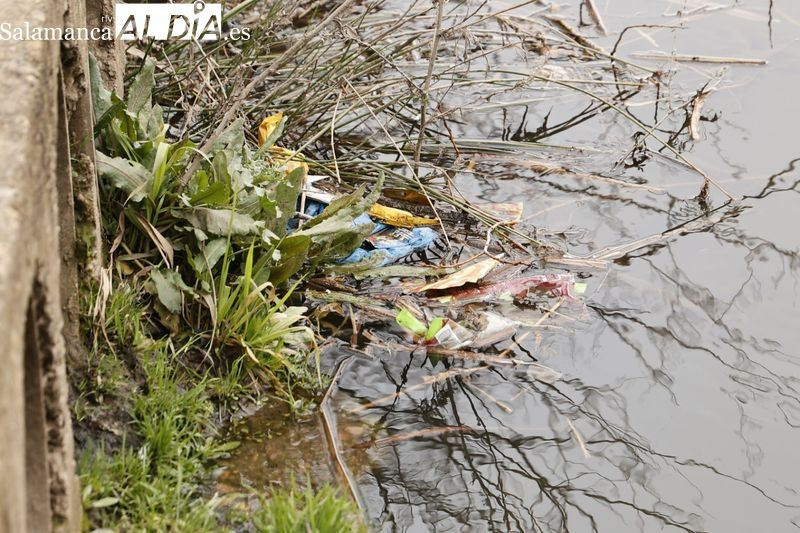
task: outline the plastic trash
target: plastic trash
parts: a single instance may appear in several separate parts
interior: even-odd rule
[[[340,260],[341,263],[356,263],[364,261],[377,266],[386,266],[414,253],[422,251],[430,247],[438,236],[437,232],[427,227],[419,227],[411,229],[389,227],[385,226],[380,230],[374,233],[367,239],[362,247],[357,249],[347,258]]]
[[[429,248],[438,237],[438,232],[428,227],[400,228],[391,226],[373,219],[370,215],[365,213],[353,220],[355,226],[371,223],[375,225],[371,234],[360,248],[356,249],[351,255],[338,262],[348,264],[358,263],[364,261],[375,267],[387,266],[412,254]],[[306,197],[304,214],[310,217],[314,217],[322,213],[328,204],[324,200],[328,198],[318,193],[319,200]],[[289,224],[289,229],[297,229],[300,222],[296,219],[292,219]]]
[[[434,337],[439,345],[449,349],[459,349],[469,346],[475,335],[473,332],[465,328],[456,322],[448,319],[443,327],[438,331]]]
[[[575,281],[574,276],[570,273],[554,273],[552,274],[539,274],[502,280],[481,286],[457,289],[450,294],[451,298],[462,303],[477,301],[486,301],[508,295],[515,297],[525,296],[531,290],[549,291],[556,296],[562,296],[571,300],[576,298],[573,288]]]

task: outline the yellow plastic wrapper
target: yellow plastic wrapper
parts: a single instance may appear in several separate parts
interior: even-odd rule
[[[275,130],[283,119],[283,112],[279,112],[264,118],[259,127],[258,133],[259,139],[259,146],[262,146]]]
[[[422,226],[434,225],[438,223],[436,219],[416,216],[407,211],[386,206],[379,204],[374,204],[369,212],[370,216],[386,224],[397,227],[406,228],[412,228]]]

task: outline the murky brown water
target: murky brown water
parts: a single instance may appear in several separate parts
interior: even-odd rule
[[[443,372],[447,367],[416,353],[371,350],[373,358],[354,357],[345,365],[334,401],[347,459],[372,522],[380,531],[506,531],[635,532],[642,531],[779,532],[800,530],[800,308],[800,230],[797,223],[800,99],[800,2],[743,0],[730,7],[678,17],[664,15],[711,4],[700,2],[595,0],[611,35],[594,41],[610,50],[622,29],[635,23],[676,27],[629,29],[617,53],[624,58],[642,50],[766,59],[768,66],[681,64],[664,86],[666,91],[690,95],[707,82],[717,89],[706,100],[697,143],[683,133],[674,138],[692,160],[742,201],[725,207],[723,195],[712,189],[707,206],[695,200],[702,180],[687,168],[654,153],[636,166],[613,165],[626,156],[636,129],[614,112],[595,113],[589,97],[553,87],[544,101],[489,110],[484,102],[465,113],[468,121],[454,127],[456,136],[486,140],[501,139],[589,147],[589,151],[530,150],[536,157],[584,171],[638,181],[660,191],[626,187],[558,174],[544,175],[519,161],[478,160],[477,172],[457,176],[456,185],[474,199],[495,202],[524,201],[527,224],[547,229],[543,237],[580,256],[656,234],[691,221],[688,232],[639,248],[600,267],[572,268],[590,275],[584,301],[567,303],[533,334],[497,345],[513,348],[513,357],[540,362],[564,375],[555,384],[538,381],[523,369],[496,367],[417,388],[372,408],[350,411]],[[626,99],[629,111],[649,123],[660,121],[670,104],[645,93]],[[510,305],[493,307],[498,314],[536,319],[543,313]],[[666,139],[681,125],[668,120],[659,133]],[[578,1],[563,4],[562,14],[576,16]],[[636,58],[634,62],[656,68],[660,63]],[[491,102],[518,100],[519,93]],[[490,2],[492,10],[510,4]]]

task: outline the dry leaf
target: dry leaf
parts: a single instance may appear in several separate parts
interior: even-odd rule
[[[304,168],[304,176],[308,175],[309,169],[308,163],[304,161],[305,158],[303,154],[285,148],[272,146],[274,147],[270,148],[270,153],[273,159],[276,163],[284,165],[289,173],[298,168]],[[304,177],[302,182],[306,182]]]
[[[524,206],[523,202],[514,202],[512,203],[479,203],[473,205],[476,207],[500,221],[507,224],[514,224],[520,221],[524,210]]]
[[[499,261],[490,258],[471,265],[459,271],[445,277],[437,281],[418,288],[415,292],[421,292],[431,290],[438,290],[459,287],[469,283],[474,283],[480,280],[499,264]]]
[[[132,214],[141,227],[147,234],[155,245],[160,254],[164,260],[168,268],[172,268],[174,257],[174,249],[170,242],[146,219],[135,211],[131,211]]]
[[[710,92],[698,91],[698,92],[693,100],[693,106],[690,121],[690,127],[689,129],[692,140],[697,141],[701,138],[698,127],[699,127],[699,122],[701,118],[701,112],[706,99],[709,93]]]
[[[421,205],[427,206],[431,205],[428,197],[421,193],[410,189],[394,188],[385,188],[382,192],[383,195],[388,198]]]
[[[305,177],[308,175],[309,168],[302,153],[297,152],[280,147],[270,146],[269,151],[274,161],[279,164],[283,164],[286,168],[287,172],[291,172],[298,168],[303,168]],[[261,123],[258,130],[259,146],[264,145],[277,129],[283,119],[283,112],[278,112],[265,118]]]

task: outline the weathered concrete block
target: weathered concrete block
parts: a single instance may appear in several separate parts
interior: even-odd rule
[[[0,45],[0,118],[5,132],[0,138],[0,219],[0,314],[5,328],[0,338],[0,435],[0,531],[79,531],[79,494],[76,479],[65,360],[64,323],[62,312],[61,245],[69,249],[69,234],[59,233],[59,199],[72,194],[71,189],[58,191],[69,166],[69,150],[65,151],[68,114],[65,93],[59,91],[60,43],[55,41],[3,41]],[[0,0],[4,20],[16,26],[58,27],[64,22],[64,3],[52,0],[33,0],[26,2]]]

